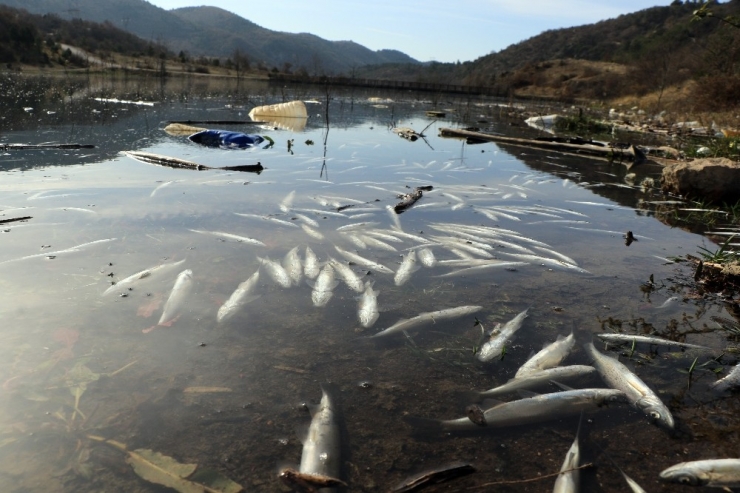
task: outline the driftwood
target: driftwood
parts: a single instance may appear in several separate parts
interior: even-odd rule
[[[416,141],[419,137],[423,136],[419,133],[418,133],[412,129],[407,127],[396,127],[391,130],[395,133],[401,137],[411,141]]]
[[[171,120],[166,122],[169,124],[175,124],[192,125],[196,124],[215,125],[240,125],[259,124],[263,124],[268,123],[263,121],[245,120],[177,120],[173,121]]]
[[[397,196],[402,199],[394,208],[394,210],[398,215],[410,207],[423,196],[423,191],[429,191],[434,188],[431,186],[424,186],[422,187],[417,187],[411,192],[407,194]]]
[[[152,153],[137,151],[123,151],[123,154],[139,161],[151,164],[179,169],[206,170],[212,169],[234,171],[261,173],[265,168],[259,163],[252,165],[229,166],[219,167],[212,167],[181,159]]]
[[[21,217],[8,219],[4,219],[0,220],[0,224],[4,224],[14,222],[27,220],[32,219],[32,216],[24,216],[26,217]]]
[[[586,155],[610,161],[626,161],[629,168],[646,160],[645,154],[637,147],[633,145],[619,146],[612,146],[579,139],[561,139],[557,138],[535,139],[525,139],[447,128],[441,128],[439,132],[441,137],[461,137],[477,142],[494,142],[534,148],[544,149],[581,155]]]
[[[15,150],[36,150],[59,149],[88,149],[95,148],[95,145],[89,144],[0,144],[0,150],[6,151]]]

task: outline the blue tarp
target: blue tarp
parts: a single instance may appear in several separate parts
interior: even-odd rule
[[[187,137],[193,142],[210,147],[218,147],[232,149],[246,149],[258,145],[266,139],[258,135],[222,130],[204,130]]]

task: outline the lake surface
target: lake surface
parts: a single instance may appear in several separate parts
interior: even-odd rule
[[[485,491],[487,483],[504,482],[495,491],[550,491],[555,479],[514,483],[558,472],[578,428],[578,413],[534,424],[456,433],[428,432],[413,418],[452,419],[466,416],[466,391],[491,389],[509,380],[534,351],[572,332],[578,342],[563,364],[591,364],[582,346],[602,332],[654,335],[712,347],[716,352],[678,351],[653,346],[595,347],[627,364],[657,393],[676,419],[676,432],[670,435],[627,404],[610,404],[585,415],[580,433],[582,462],[596,465],[582,471],[583,491],[628,491],[615,463],[649,491],[675,491],[657,478],[660,471],[681,461],[739,456],[738,398],[714,393],[709,386],[736,362],[735,352],[713,360],[735,343],[712,317],[730,318],[717,296],[697,291],[691,266],[668,260],[718,247],[705,238],[656,220],[666,198],[639,185],[647,178],[659,179],[659,168],[637,166],[630,177],[624,165],[492,143],[475,145],[438,136],[438,128],[476,126],[488,132],[533,137],[505,102],[413,94],[328,90],[322,88],[280,87],[244,82],[213,87],[195,78],[160,82],[87,78],[22,84],[4,79],[0,144],[93,143],[93,149],[0,151],[0,219],[31,216],[28,221],[0,224],[0,490],[10,492],[162,491],[132,471],[131,451],[144,449],[221,473],[250,491],[289,491],[277,478],[279,467],[301,462],[300,432],[311,420],[308,407],[319,403],[323,385],[333,389],[342,418],[344,479],[353,491],[386,491],[411,474],[454,461],[472,462],[478,472],[429,491]],[[428,243],[438,263],[418,268],[403,285],[371,265],[348,264],[377,293],[379,317],[371,327],[363,327],[358,317],[359,294],[340,279],[326,305],[317,307],[305,275],[287,289],[273,280],[260,259],[282,261],[295,246],[302,261],[308,246],[323,264],[332,258],[347,265],[340,248],[397,271],[404,256]],[[162,130],[170,120],[245,120],[251,107],[296,99],[306,100],[309,116],[304,129],[241,125],[224,128],[269,136],[275,143],[246,150],[206,148]],[[501,356],[484,364],[475,357],[483,334],[527,309],[529,316]],[[196,171],[151,165],[121,154],[122,150],[151,152],[218,167],[260,163],[268,169],[259,174],[216,170]],[[481,306],[476,313],[376,338],[368,337],[421,313],[468,305]],[[259,279],[245,304],[220,323],[216,314],[235,289],[259,270]],[[183,302],[161,327],[157,325],[177,280],[185,269],[193,272]],[[452,261],[486,257],[519,264],[464,272]],[[432,186],[415,205],[398,216],[387,210],[417,186]],[[412,142],[399,137],[392,127],[411,127],[427,137]],[[580,388],[605,386],[597,375],[567,384]],[[120,281],[159,265],[167,266],[120,286]],[[482,240],[473,231],[481,226],[498,235]],[[632,230],[638,241],[626,246],[622,234]],[[446,118],[427,118],[430,109],[445,110]],[[103,101],[114,99],[155,103],[150,105]],[[545,384],[537,392],[559,390]]]

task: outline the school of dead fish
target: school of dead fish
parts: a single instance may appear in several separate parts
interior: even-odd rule
[[[316,196],[309,198],[322,208],[294,205],[298,198],[293,190],[277,206],[280,213],[268,215],[234,212],[241,219],[271,223],[274,227],[299,228],[306,234],[306,243],[289,248],[281,260],[274,260],[258,251],[267,246],[262,240],[226,232],[189,229],[191,233],[216,237],[255,247],[255,268],[214,314],[217,324],[224,324],[259,297],[260,280],[267,278],[283,289],[305,289],[317,309],[332,304],[333,292],[341,282],[357,295],[357,320],[364,329],[371,329],[379,319],[383,284],[405,285],[421,268],[430,269],[434,277],[487,276],[499,269],[554,268],[577,275],[590,275],[575,260],[540,241],[494,225],[447,223],[432,223],[427,226],[436,233],[423,235],[406,231],[390,205],[384,209],[349,197]],[[669,431],[675,426],[670,410],[647,384],[617,359],[601,353],[590,341],[582,345],[593,365],[561,365],[577,344],[572,332],[548,344],[522,364],[512,379],[495,388],[468,393],[471,403],[520,391],[520,399],[491,405],[471,406],[478,413],[454,419],[436,420],[419,417],[408,419],[411,424],[423,430],[484,432],[491,429],[537,423],[599,410],[604,404],[627,404],[643,414],[652,422]],[[303,439],[303,449],[299,469],[283,468],[279,477],[291,487],[304,491],[347,487],[342,475],[342,437],[339,422],[339,410],[332,386],[322,386],[321,402],[312,411],[312,418]],[[529,179],[523,186],[505,184],[498,188],[478,186],[439,186],[409,210],[429,208],[457,210],[465,207],[494,224],[502,219],[515,222],[538,215],[540,221],[584,225],[588,216],[568,209],[543,206],[484,205],[492,199],[527,198]],[[122,294],[141,280],[178,273],[157,324],[142,332],[173,325],[186,308],[198,273],[184,267],[185,259],[150,267],[125,277],[106,289],[101,295]],[[740,459],[731,458],[685,462],[669,467],[660,474],[663,480],[687,485],[729,488],[740,486]],[[473,305],[423,312],[376,331],[368,339],[392,337],[445,321],[471,317],[486,307]],[[494,365],[529,317],[529,307],[489,332],[475,357],[482,362]],[[554,483],[554,492],[579,491],[580,433],[576,431],[575,440],[565,455],[561,471]],[[472,466],[456,463],[409,478],[391,491],[410,491],[431,482],[473,471]],[[713,351],[706,347],[653,337],[620,334],[597,334],[606,342],[658,345],[669,347]],[[597,372],[607,387],[579,389],[567,387],[559,382],[572,382]],[[740,365],[735,366],[729,374],[712,385],[718,393],[740,386]],[[2,263],[74,252],[115,239],[104,239],[65,249],[6,261]],[[332,230],[322,229],[316,218],[331,216],[348,222]],[[557,381],[563,390],[546,394],[531,394],[527,390]],[[396,194],[396,190],[365,181],[357,185]],[[631,491],[645,491],[621,470]],[[329,246],[318,256],[309,244],[317,242]],[[175,182],[165,182],[152,191],[152,195]],[[440,170],[456,171],[448,162]],[[584,203],[590,205],[615,207],[611,204]],[[401,259],[388,264],[392,255]],[[28,200],[43,198],[38,194]]]
[[[420,268],[432,269],[436,277],[489,275],[492,270],[544,267],[582,275],[591,274],[568,256],[539,241],[496,226],[432,223],[429,228],[440,234],[415,234],[403,230],[399,216],[389,207],[384,209],[344,197],[312,197],[320,206],[340,209],[346,212],[293,206],[297,196],[293,191],[277,206],[285,218],[242,213],[236,214],[249,220],[269,221],[279,227],[303,228],[307,244],[291,247],[280,261],[256,254],[257,269],[239,285],[215,314],[218,324],[225,323],[258,296],[258,281],[265,275],[282,289],[309,288],[313,305],[318,308],[330,305],[335,288],[341,283],[358,295],[357,318],[362,327],[369,330],[378,319],[382,284],[405,285]],[[617,359],[603,354],[590,342],[582,345],[593,365],[560,366],[577,344],[572,331],[568,336],[561,335],[527,360],[510,380],[497,388],[468,393],[472,402],[519,391],[521,399],[479,407],[479,415],[439,421],[416,416],[407,420],[418,429],[437,432],[478,431],[536,423],[598,410],[606,404],[626,403],[645,415],[648,420],[671,432],[675,424],[669,409],[649,386]],[[322,387],[321,403],[313,410],[311,423],[303,438],[302,460],[298,469],[282,468],[279,477],[290,486],[305,492],[347,486],[341,477],[341,434],[337,418],[339,411],[329,388]],[[740,459],[719,459],[679,463],[660,473],[663,480],[684,484],[726,487],[740,486]],[[367,337],[373,339],[389,337],[445,321],[471,317],[485,308],[481,306],[459,306],[423,313],[403,319]],[[491,362],[500,357],[530,315],[527,308],[508,321],[493,328],[475,356],[482,362]],[[477,205],[472,209],[494,222],[502,217],[515,221],[533,214],[555,219],[567,215],[584,215],[569,210],[542,206],[502,207]],[[187,268],[179,273],[157,324],[143,332],[172,324],[184,307],[193,283],[193,273]],[[579,491],[579,439],[577,434],[555,482],[554,492]],[[597,334],[605,342],[659,345],[666,347],[712,351],[706,347],[654,337],[619,334]],[[185,261],[181,260],[139,271],[108,288],[103,296],[125,288],[144,278],[177,270]],[[451,192],[481,197],[496,192],[486,187],[462,187],[440,195],[453,200],[433,205],[454,209],[466,200]],[[451,469],[444,467],[411,478],[392,491],[411,491],[413,483],[425,484],[440,475],[452,474]],[[223,232],[190,229],[194,233],[211,235],[257,247],[266,246],[261,240]],[[576,381],[597,372],[607,387],[579,389],[567,387],[560,381]],[[740,385],[740,364],[712,386],[720,392]],[[312,216],[332,216],[350,221],[332,231],[323,230]],[[527,394],[528,389],[556,381],[563,390],[546,394]],[[331,245],[321,258],[309,244],[316,241]],[[620,470],[632,491],[643,491],[637,483]],[[381,228],[381,216],[389,213],[391,226]],[[390,254],[401,258],[393,270],[387,260]],[[375,220],[355,221],[350,211]]]

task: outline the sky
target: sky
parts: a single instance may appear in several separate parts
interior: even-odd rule
[[[458,62],[471,61],[548,30],[593,23],[650,7],[669,5],[673,0],[390,0],[321,0],[317,1],[297,0],[278,0],[256,3],[239,0],[149,0],[150,3],[165,9],[205,5],[220,7],[270,30],[294,33],[307,32],[332,41],[354,41],[372,50],[389,49],[399,50],[420,61]]]

